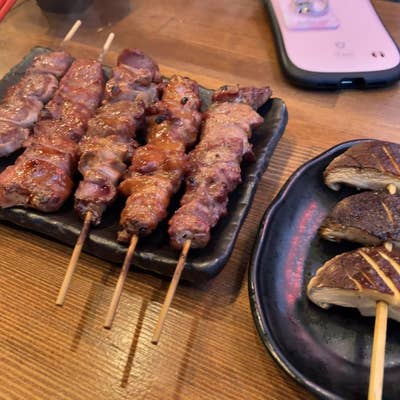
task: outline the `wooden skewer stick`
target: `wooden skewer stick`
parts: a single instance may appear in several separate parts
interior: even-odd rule
[[[105,55],[108,51],[115,37],[115,35],[112,31],[108,36],[106,41],[100,54],[98,58],[98,60],[101,64],[102,63]]]
[[[368,398],[368,400],[378,400],[382,399],[383,387],[384,370],[385,358],[386,334],[387,330],[388,306],[386,302],[382,301],[378,301],[376,304],[376,311],[373,342],[370,372]],[[386,189],[391,195],[395,195],[397,191],[397,187],[393,183],[387,185]],[[387,251],[391,252],[393,248],[393,244],[390,242],[385,242],[384,245]]]
[[[72,277],[76,268],[78,260],[80,256],[83,246],[88,234],[90,227],[91,223],[92,215],[90,211],[88,211],[85,216],[85,218],[83,226],[73,251],[65,276],[56,301],[56,305],[62,306],[64,304],[66,295],[70,285]],[[102,49],[100,54],[97,60],[101,63],[105,54],[106,54],[110,47],[115,35],[114,33],[110,33],[107,38]],[[81,22],[79,19],[70,30],[67,34],[63,41],[63,43],[70,40],[80,26]]]
[[[370,374],[369,383],[368,400],[380,400],[382,397],[384,371],[385,355],[386,335],[387,327],[388,305],[382,301],[378,301],[376,304],[376,312],[374,332],[373,345],[371,360]]]
[[[191,240],[186,240],[183,247],[182,251],[168,290],[163,306],[161,310],[159,318],[155,328],[151,342],[156,345],[158,344],[166,317],[172,301],[183,270],[185,265],[188,252],[191,246]]]
[[[72,255],[61,287],[56,301],[57,305],[61,306],[64,304],[65,298],[71,282],[71,280],[77,265],[77,262],[80,256],[82,248],[87,237],[91,223],[91,213],[90,211],[86,214],[83,226],[75,246]]]
[[[65,44],[69,42],[75,34],[81,25],[82,24],[81,20],[77,20],[65,36],[60,45],[60,48],[62,48]]]
[[[120,299],[125,281],[138,240],[138,236],[134,235],[131,239],[129,247],[120,273],[114,293],[111,302],[110,306],[107,313],[104,325],[104,328],[109,329],[111,328],[116,312]]]

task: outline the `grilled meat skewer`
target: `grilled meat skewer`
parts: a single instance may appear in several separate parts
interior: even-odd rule
[[[34,208],[46,212],[57,211],[68,197],[72,189],[72,174],[76,167],[77,157],[77,148],[74,142],[79,140],[82,135],[89,116],[93,114],[101,99],[104,83],[103,71],[100,63],[92,60],[78,60],[73,63],[68,71],[61,80],[57,92],[46,108],[57,112],[56,118],[48,121],[44,120],[37,123],[34,129],[34,134],[27,142],[28,146],[24,153],[18,158],[15,164],[6,168],[0,176],[0,207],[24,206]],[[76,92],[80,84],[82,87],[80,96],[75,100],[72,94]],[[83,98],[87,100],[85,104],[81,102]]]
[[[0,105],[0,157],[7,156],[22,147],[30,132],[29,129],[38,119],[44,104],[52,98],[58,86],[58,79],[62,77],[71,65],[72,61],[72,57],[67,53],[63,51],[57,51],[39,55],[34,59],[32,64],[18,83],[8,89]]]
[[[125,242],[130,242],[113,297],[104,324],[104,328],[111,328],[119,302],[125,280],[139,237],[149,234],[167,214],[167,208],[173,194],[178,190],[184,175],[186,164],[185,147],[193,144],[196,138],[201,119],[200,106],[201,102],[197,83],[188,78],[173,76],[164,89],[161,101],[153,108],[158,112],[148,121],[150,126],[148,131],[147,144],[135,150],[130,168],[124,181],[119,186],[120,191],[128,198],[120,220],[122,228],[118,235],[118,241]]]
[[[339,241],[344,240],[356,242],[365,245],[378,245],[388,241],[396,245],[400,245],[400,197],[384,192],[373,192],[367,191],[354,195],[350,196],[340,201],[328,215],[322,223],[319,232],[323,238],[332,241]]]
[[[324,179],[326,184],[333,190],[339,190],[341,184],[354,186],[360,189],[365,189],[378,190],[383,189],[390,184],[394,184],[400,191],[400,145],[398,144],[375,140],[377,141],[363,142],[355,145],[350,148],[341,155],[335,158],[328,166],[324,172]]]
[[[251,129],[262,123],[263,119],[254,109],[265,103],[272,93],[268,87],[258,89],[254,88],[223,87],[213,95],[213,103],[206,113],[200,141],[193,151],[189,154],[188,173],[186,177],[186,191],[181,201],[181,206],[175,213],[169,222],[169,232],[172,246],[178,249],[182,248],[186,240],[191,240],[192,248],[205,247],[210,238],[210,230],[227,211],[228,195],[241,181],[240,163],[245,158],[252,158],[253,154],[248,140],[251,135]]]
[[[158,97],[159,85],[161,78],[158,65],[153,60],[138,49],[125,49],[119,56],[117,62],[117,66],[113,68],[112,76],[106,85],[104,103],[126,100],[132,101],[137,100],[142,100],[146,108],[155,101],[153,100]]]
[[[210,230],[226,212],[228,194],[241,182],[240,164],[243,158],[253,158],[253,153],[248,140],[251,134],[251,128],[261,124],[264,119],[252,109],[259,107],[267,101],[271,94],[270,88],[243,88],[226,86],[215,92],[212,99],[213,103],[206,113],[200,141],[193,151],[189,155],[189,159],[186,180],[186,191],[181,201],[181,205],[169,222],[169,231],[171,246],[182,250],[163,305],[151,340],[153,344],[158,344],[168,311],[185,265],[187,255],[191,247],[204,247],[210,239]]]
[[[106,86],[106,98],[98,112],[88,123],[88,129],[80,144],[80,159],[78,168],[83,177],[75,194],[75,209],[83,220],[89,210],[91,211],[91,224],[98,225],[105,210],[115,199],[117,194],[117,186],[127,167],[126,164],[137,145],[135,138],[137,128],[142,124],[146,112],[158,98],[158,85],[160,78],[158,67],[151,59],[140,51],[127,49],[122,52],[118,59],[118,65],[113,70],[113,74]],[[127,70],[124,74],[120,73],[121,69]]]
[[[128,242],[134,234],[142,236],[150,234],[167,215],[167,210],[171,197],[179,188],[186,170],[187,159],[185,149],[195,143],[201,120],[200,106],[201,102],[197,83],[187,78],[173,76],[164,89],[162,99],[157,105],[158,114],[150,120],[147,138],[147,144],[135,150],[127,176],[124,181],[120,184],[119,189],[124,196],[128,197],[125,207],[121,214],[120,222],[122,229],[118,235],[118,242]]]

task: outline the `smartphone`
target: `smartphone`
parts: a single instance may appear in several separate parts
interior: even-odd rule
[[[400,53],[398,47],[387,31],[369,0],[334,0],[326,1],[327,9],[320,15],[307,15],[297,6],[302,3],[312,3],[290,0],[264,0],[271,20],[278,52],[280,63],[285,74],[292,83],[305,87],[316,89],[369,88],[386,86],[396,82],[400,79]]]

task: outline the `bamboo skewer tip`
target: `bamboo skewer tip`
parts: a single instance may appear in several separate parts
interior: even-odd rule
[[[156,325],[151,342],[153,344],[157,345],[159,341],[165,321],[168,312],[174,296],[177,287],[182,273],[186,262],[187,255],[190,249],[191,245],[191,239],[186,240],[183,247],[175,270],[169,287]]]
[[[67,33],[61,43],[60,46],[61,47],[63,46],[71,40],[76,33],[80,27],[82,23],[82,21],[78,19],[73,25]]]
[[[82,249],[87,237],[91,223],[92,216],[90,211],[88,211],[85,216],[85,220],[72,253],[66,272],[64,279],[62,284],[56,301],[56,305],[63,306],[68,289],[69,289],[73,274],[74,274]]]
[[[82,249],[87,237],[90,228],[92,217],[91,211],[88,211],[85,216],[84,223],[75,246],[62,284],[56,301],[56,305],[62,306],[64,304],[66,295],[68,290],[80,256]],[[115,33],[110,33],[107,38],[103,46],[97,61],[101,62],[109,49],[115,36]],[[61,47],[72,38],[81,25],[81,21],[77,20],[66,35],[63,40],[60,46]]]
[[[120,300],[123,288],[131,262],[138,240],[138,235],[132,235],[130,243],[124,261],[113,295],[106,317],[104,325],[104,328],[111,329],[116,313]]]
[[[386,302],[378,301],[376,305],[376,313],[371,361],[368,396],[368,400],[379,400],[382,398],[383,386],[385,356],[386,336],[387,326],[388,306]]]
[[[104,44],[101,52],[98,58],[99,63],[103,62],[104,57],[109,50],[113,41],[115,37],[115,35],[112,31],[108,36]]]

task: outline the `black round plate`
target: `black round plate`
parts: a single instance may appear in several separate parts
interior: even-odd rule
[[[249,294],[254,319],[260,335],[265,345],[275,359],[287,373],[321,398],[332,399],[362,399],[367,397],[374,319],[362,317],[357,310],[339,307],[323,310],[309,301],[306,295],[306,286],[317,269],[333,256],[356,247],[352,245],[327,242],[318,238],[317,231],[323,218],[338,201],[355,192],[351,188],[335,192],[323,184],[322,172],[331,160],[361,140],[340,144],[305,164],[292,175],[266,212],[261,223],[249,270]],[[400,397],[400,324],[389,320],[387,339],[383,398],[396,400]]]

